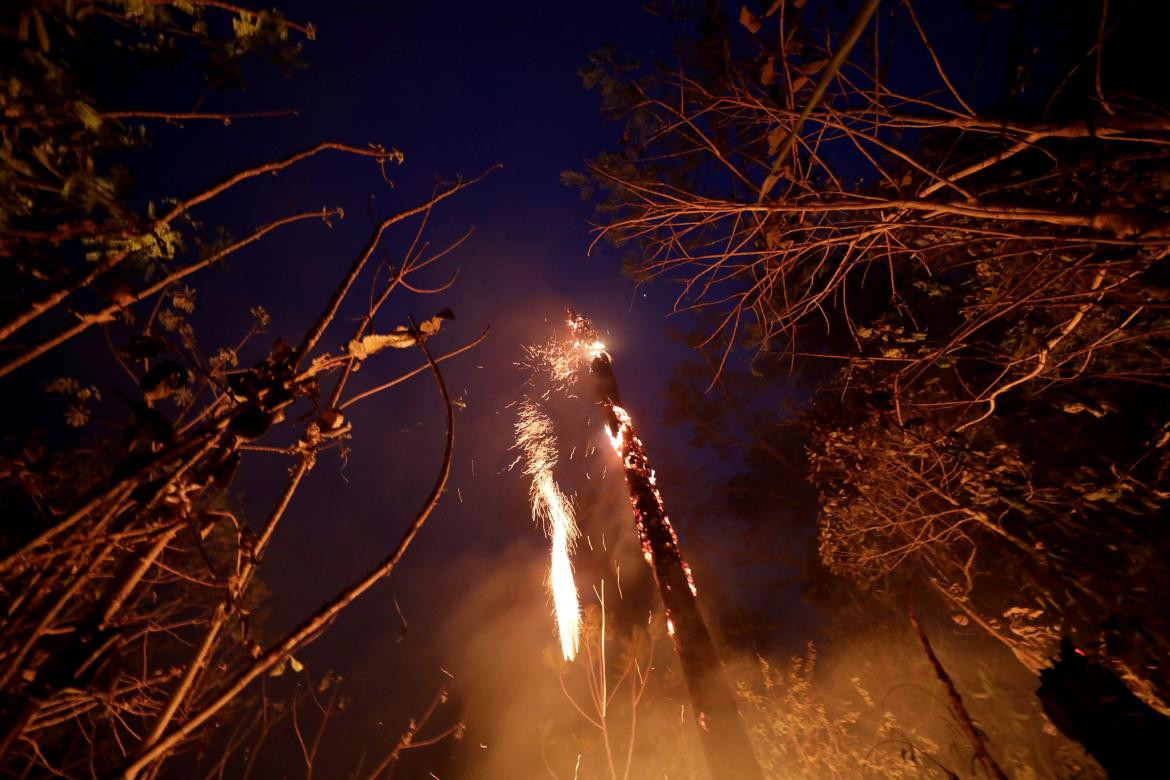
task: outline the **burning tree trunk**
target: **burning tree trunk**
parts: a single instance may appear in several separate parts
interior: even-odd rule
[[[622,408],[610,357],[595,338],[591,340],[595,346],[592,367],[611,440],[623,464],[636,526],[645,559],[652,569],[665,609],[668,632],[672,638],[691,700],[709,770],[713,777],[749,780],[763,777],[721,666],[720,660],[697,604],[697,593],[689,566],[683,559],[677,538],[655,483],[655,475],[628,413]],[[587,327],[584,320],[575,318],[575,326]]]

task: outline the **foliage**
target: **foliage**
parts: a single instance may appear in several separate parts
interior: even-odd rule
[[[87,3],[9,3],[0,14],[0,29],[6,42],[2,59],[6,79],[0,99],[0,256],[16,260],[6,264],[4,309],[9,309],[106,257],[126,257],[125,266],[145,270],[171,259],[184,242],[177,226],[155,214],[155,203],[139,208],[128,203],[129,172],[124,165],[108,162],[112,152],[139,147],[147,140],[142,120],[157,119],[231,122],[230,115],[164,112],[120,106],[113,109],[97,104],[93,72],[121,59],[149,67],[174,69],[184,58],[195,60],[214,89],[238,82],[245,61],[257,57],[293,64],[301,45],[290,37],[313,33],[311,27],[289,22],[275,12],[255,12],[231,4],[190,1],[101,0]]]
[[[1135,3],[1102,5],[1092,14],[1048,3],[1045,18],[1062,20],[1060,30],[1027,27],[1024,8],[989,10],[979,22],[991,35],[1013,27],[1021,38],[1012,49],[979,51],[980,72],[957,79],[958,42],[933,38],[925,4],[884,4],[841,70],[827,67],[842,20],[795,2],[779,2],[729,18],[714,7],[689,19],[693,48],[679,47],[680,68],[628,69],[612,56],[600,56],[583,75],[602,88],[605,111],[625,122],[621,147],[592,163],[590,184],[599,192],[599,233],[629,249],[629,272],[638,281],[668,280],[678,287],[677,309],[702,312],[709,327],[697,344],[716,353],[708,368],[717,381],[748,351],[753,374],[773,380],[769,398],[806,397],[800,419],[808,451],[808,478],[820,494],[819,551],[823,565],[867,587],[915,581],[932,590],[961,625],[978,628],[1009,648],[1033,672],[1045,664],[1061,635],[1071,635],[1155,707],[1170,713],[1170,678],[1163,662],[1170,644],[1164,608],[1170,539],[1161,520],[1167,510],[1167,273],[1170,116],[1159,84],[1125,52],[1150,42],[1148,10]],[[774,402],[777,424],[793,417]],[[823,79],[829,90],[814,101],[814,86]],[[1026,64],[1013,57],[1026,49],[1036,56]],[[695,417],[714,422],[699,405]]]
[[[398,150],[326,143],[243,170],[186,198],[135,203],[126,190],[134,156],[123,170],[110,161],[146,138],[138,121],[231,121],[231,115],[130,110],[102,105],[86,67],[91,58],[106,63],[120,50],[158,66],[197,56],[212,88],[227,85],[254,54],[290,64],[300,37],[312,37],[312,27],[217,0],[100,0],[84,3],[9,3],[0,12],[6,82],[0,96],[0,250],[4,263],[0,373],[9,388],[38,374],[25,367],[53,351],[45,404],[34,404],[6,438],[0,458],[0,590],[7,605],[0,632],[0,771],[26,776],[156,777],[168,761],[206,762],[221,774],[237,750],[259,750],[280,707],[266,697],[264,678],[302,670],[294,655],[319,636],[344,608],[393,571],[442,495],[453,455],[453,407],[437,363],[476,343],[436,357],[427,346],[448,310],[418,327],[402,313],[388,315],[387,303],[399,286],[421,295],[446,290],[411,286],[412,277],[454,248],[432,249],[417,229],[408,251],[372,282],[364,314],[348,330],[349,341],[383,340],[363,350],[327,352],[321,341],[391,227],[417,216],[424,226],[434,206],[474,182],[443,183],[421,203],[381,218],[318,315],[298,338],[266,344],[270,316],[256,304],[233,342],[204,349],[194,314],[219,303],[193,286],[193,276],[272,233],[302,223],[325,224],[344,216],[335,208],[276,215],[240,239],[201,227],[193,211],[252,179],[331,152],[377,169],[403,162]],[[406,515],[403,538],[374,569],[349,583],[282,636],[263,629],[263,559],[299,486],[329,451],[344,457],[352,428],[344,409],[424,371],[434,376],[445,415],[446,444],[433,486],[416,512]],[[262,522],[241,516],[231,490],[242,459],[255,456],[287,460],[287,483]],[[419,357],[405,374],[361,393],[346,392],[350,373],[384,358],[383,346],[408,348]],[[92,354],[75,339],[93,327],[103,330],[110,353]],[[384,770],[408,747],[432,744],[410,731],[385,759]],[[287,704],[294,730],[305,691],[293,691]],[[215,727],[230,724],[232,737],[217,741]],[[322,711],[318,742],[334,700]],[[333,684],[328,674],[315,694]]]
[[[741,682],[739,695],[757,724],[753,730],[760,760],[769,778],[924,777],[938,772],[920,752],[937,753],[939,748],[932,741],[901,726],[892,712],[884,711],[865,688],[860,677],[851,678],[855,696],[850,700],[833,700],[814,687],[815,649],[810,645],[805,655],[792,658],[786,666],[777,668],[763,658],[759,659],[759,682],[753,686]],[[885,749],[887,744],[897,746],[895,750]]]

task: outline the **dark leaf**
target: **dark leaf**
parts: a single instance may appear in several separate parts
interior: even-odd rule
[[[132,402],[134,414],[134,421],[127,427],[125,437],[128,449],[133,451],[141,447],[151,449],[155,445],[168,445],[172,443],[174,438],[174,432],[172,424],[163,414],[141,402]]]
[[[160,361],[144,374],[140,380],[140,386],[146,398],[151,401],[165,397],[187,385],[191,378],[187,369],[173,361]]]
[[[758,17],[745,6],[741,6],[739,18],[740,24],[753,34],[758,33],[762,27],[762,23]]]
[[[169,351],[170,345],[166,340],[146,334],[138,334],[121,351],[124,356],[136,360],[145,360],[155,358]]]
[[[265,433],[273,423],[274,417],[270,412],[264,410],[259,404],[252,403],[246,405],[234,416],[229,424],[228,429],[244,440],[251,440],[257,438]]]
[[[217,464],[212,471],[211,482],[212,487],[220,490],[225,489],[229,486],[234,477],[242,458],[242,454],[238,449],[230,452]]]
[[[255,397],[258,393],[259,387],[254,370],[247,370],[227,374],[227,381],[230,389],[235,396],[242,399]]]

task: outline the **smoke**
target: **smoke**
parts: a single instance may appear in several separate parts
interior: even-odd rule
[[[555,777],[566,779],[625,777],[628,760],[630,780],[708,778],[671,644],[663,629],[657,596],[636,541],[621,483],[612,475],[576,495],[583,536],[574,564],[584,607],[582,649],[575,662],[563,662],[544,580],[547,564],[539,535],[531,532],[492,557],[462,557],[449,564],[467,586],[464,597],[453,604],[438,641],[445,668],[453,674],[453,702],[469,725],[466,736],[437,775],[444,780]],[[942,691],[901,614],[872,614],[800,653],[778,653],[770,657],[727,649],[725,668],[739,690],[739,703],[767,777],[780,779],[883,778],[980,777],[971,760],[971,747],[956,727]],[[1005,770],[1017,777],[1101,777],[1079,749],[1046,728],[1033,695],[1035,680],[1003,649],[975,635],[950,638],[946,616],[936,616],[926,629]],[[600,731],[588,671],[599,663],[600,598],[605,593],[608,695],[607,733]]]
[[[492,557],[462,556],[449,565],[469,587],[453,605],[439,636],[437,654],[454,677],[451,692],[469,726],[443,776],[443,780],[550,777],[547,767],[562,778],[607,777],[599,731],[572,705],[570,695],[593,717],[597,716],[588,692],[588,667],[597,664],[601,598],[605,598],[608,675],[612,686],[630,662],[627,651],[634,636],[645,636],[655,598],[652,582],[637,545],[619,472],[584,480],[576,497],[582,535],[573,562],[583,608],[583,648],[573,663],[562,660],[550,596],[546,591],[547,557],[535,528]],[[628,685],[607,714],[622,733],[613,743],[624,755],[628,744]],[[658,618],[659,641],[652,674],[671,670],[674,662]]]
[[[468,725],[467,736],[458,750],[458,761],[451,766],[453,777],[535,777],[541,764],[539,748],[543,731],[566,729],[556,678],[557,666],[563,664],[544,581],[547,569],[543,553],[525,542],[517,542],[490,560],[458,560],[459,571],[474,586],[452,612],[440,638],[448,668],[455,677],[453,688]]]
[[[394,646],[374,647],[369,657],[396,677],[425,674],[441,683],[440,668],[451,676],[445,717],[467,721],[464,739],[413,753],[399,768],[399,776],[487,780],[550,777],[642,779],[707,777],[671,644],[664,631],[658,597],[635,534],[623,479],[601,426],[587,424],[580,400],[552,399],[546,405],[562,445],[557,477],[574,502],[582,534],[571,562],[583,609],[582,649],[574,662],[564,662],[547,589],[548,551],[521,498],[531,483],[518,469],[498,475],[485,451],[479,454],[480,478],[514,486],[515,500],[473,500],[476,481],[471,469],[459,479],[468,499],[460,521],[434,527],[430,537],[443,554],[412,562],[411,581],[434,591],[402,602],[413,625],[410,641],[425,641],[426,658],[409,669],[393,666]],[[838,620],[850,626],[808,652],[799,652],[809,626],[789,623],[773,628],[777,642],[754,646],[764,657],[737,647],[724,648],[728,677],[740,687],[740,702],[761,760],[774,778],[942,777],[943,767],[961,777],[971,777],[970,747],[955,727],[919,648],[897,615],[855,621],[837,604]],[[1067,747],[1043,730],[1027,675],[1013,677],[1019,670],[1003,650],[972,639],[951,647],[936,629],[937,649],[1012,776],[1028,777],[1019,767],[1037,766],[1036,776],[1074,777]],[[695,565],[701,603],[707,614],[741,621],[739,606],[756,606],[733,581],[735,573],[705,567],[719,565],[698,542],[701,521],[704,538],[727,534],[728,518],[709,512],[700,517],[679,517],[681,544]],[[512,535],[509,543],[480,545],[466,543],[477,522]],[[503,430],[513,416],[504,410],[493,429],[473,429],[468,440],[500,443],[510,438]],[[607,701],[601,730],[596,696],[603,641]],[[666,500],[679,516],[688,502],[681,486],[663,485]],[[749,552],[759,552],[772,542],[755,533]],[[658,462],[670,453],[651,448]],[[605,599],[604,633],[599,601]],[[772,600],[791,599],[773,591]]]

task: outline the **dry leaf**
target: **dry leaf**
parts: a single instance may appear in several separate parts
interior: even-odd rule
[[[817,74],[824,68],[828,61],[828,59],[819,59],[806,64],[801,70],[802,74],[809,76]]]
[[[754,34],[759,32],[762,27],[762,23],[758,17],[744,6],[741,6],[739,21],[744,27]]]
[[[788,133],[787,129],[782,126],[777,126],[767,135],[768,147],[768,156],[776,155],[775,154],[783,141],[787,137]]]
[[[348,345],[348,354],[358,360],[363,360],[385,348],[405,349],[414,346],[417,342],[414,331],[410,328],[405,326],[401,326],[386,334],[372,334],[359,339],[351,340]],[[432,335],[440,330],[443,319],[449,318],[446,311],[425,321],[419,325],[419,332],[425,337]]]
[[[415,335],[409,328],[400,327],[387,334],[373,334],[349,342],[348,351],[350,355],[358,360],[364,360],[373,354],[387,347],[398,348],[408,348],[415,345],[416,341]]]

